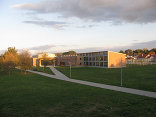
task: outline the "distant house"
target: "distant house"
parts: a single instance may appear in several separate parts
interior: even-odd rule
[[[155,55],[151,55],[150,58],[151,63],[152,62],[156,62],[156,53]]]
[[[139,54],[137,57],[137,59],[142,60],[146,59],[147,54]]]

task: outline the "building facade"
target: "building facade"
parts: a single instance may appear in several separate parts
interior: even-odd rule
[[[121,53],[114,52],[108,51],[104,51],[100,52],[94,52],[84,53],[80,53],[77,55],[85,57],[84,58],[84,65],[87,66],[94,67],[98,67],[111,68],[122,67],[126,66],[126,55]]]
[[[55,54],[48,54],[48,58],[51,62],[50,66],[51,65],[62,66],[70,66],[68,65],[76,66],[80,66],[97,67],[110,68],[125,67],[126,65],[126,55],[121,53],[114,52],[108,51],[104,51],[100,52],[94,52],[84,53],[80,53],[73,55],[67,55],[55,56]],[[42,61],[44,60],[43,55],[44,54],[41,54],[37,56],[39,57],[33,58],[33,66],[38,66],[36,65],[42,66]]]
[[[56,66],[70,66],[68,65],[77,66],[84,66],[84,57],[83,56],[75,55],[64,55],[62,56],[57,56],[55,59]]]

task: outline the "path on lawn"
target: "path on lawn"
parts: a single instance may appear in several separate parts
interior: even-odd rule
[[[155,98],[156,98],[156,92],[154,92],[139,90],[130,88],[126,88],[117,86],[108,85],[97,83],[85,81],[79,80],[71,79],[66,76],[59,71],[54,68],[55,67],[50,67],[50,68],[55,75],[51,75],[46,73],[38,72],[30,70],[27,71],[38,74],[52,78],[53,78],[66,81],[80,84],[91,86],[100,88],[112,90],[117,91],[128,93],[133,94],[144,96]]]

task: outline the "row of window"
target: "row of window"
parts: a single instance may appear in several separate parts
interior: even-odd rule
[[[85,65],[90,66],[105,67],[108,67],[108,62],[84,62]]]
[[[106,51],[104,52],[97,52],[89,53],[85,53],[77,54],[80,56],[88,56],[101,55],[107,55],[109,53]]]
[[[84,61],[108,61],[108,57],[106,56],[98,56],[94,57],[84,57]]]

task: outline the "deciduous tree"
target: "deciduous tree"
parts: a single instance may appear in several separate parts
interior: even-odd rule
[[[124,53],[124,51],[122,50],[120,50],[119,53]]]
[[[127,55],[131,55],[129,56],[133,55],[133,50],[129,49],[127,50],[125,50],[125,54]]]
[[[70,51],[68,52],[64,52],[63,55],[75,55],[77,53],[74,51]]]
[[[46,66],[50,64],[50,61],[47,54],[45,52],[42,57],[43,57],[43,59],[42,63],[44,67],[44,72],[46,67]]]
[[[10,74],[11,69],[13,69],[17,66],[19,61],[18,56],[17,49],[16,51],[15,47],[9,47],[8,49],[4,54],[2,58],[3,68],[4,70],[9,71],[9,76]]]
[[[4,70],[3,69],[3,59],[1,54],[0,59],[0,71]]]
[[[19,65],[22,71],[23,70],[24,70],[26,74],[26,70],[29,70],[32,66],[32,60],[30,52],[27,50],[22,50],[20,54],[19,55]]]

